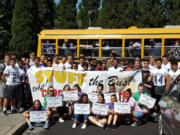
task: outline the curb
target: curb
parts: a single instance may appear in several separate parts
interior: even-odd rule
[[[22,133],[26,128],[27,130],[27,123],[23,121],[23,122],[18,123],[15,127],[8,131],[5,135],[18,135]]]

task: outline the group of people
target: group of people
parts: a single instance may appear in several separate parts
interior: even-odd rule
[[[102,128],[113,129],[117,127],[118,123],[122,120],[134,126],[140,125],[142,122],[147,120],[150,115],[155,116],[159,110],[158,103],[160,100],[162,95],[169,90],[170,86],[174,83],[175,80],[180,79],[180,66],[177,61],[173,58],[170,62],[167,56],[163,56],[162,59],[151,56],[148,60],[143,60],[138,56],[135,57],[134,61],[122,59],[120,61],[116,58],[112,57],[105,60],[98,61],[95,59],[85,59],[85,57],[82,53],[77,62],[75,62],[72,56],[62,56],[60,61],[58,54],[52,57],[43,55],[42,54],[40,58],[36,57],[34,52],[29,53],[29,58],[23,57],[18,61],[16,55],[9,55],[7,53],[4,57],[4,63],[0,63],[0,76],[1,80],[0,87],[0,108],[3,115],[8,115],[8,113],[24,112],[23,114],[25,117],[30,129],[34,128],[32,123],[30,121],[30,111],[47,111],[47,119],[44,125],[44,128],[49,128],[49,123],[53,115],[57,113],[59,114],[59,122],[64,122],[64,115],[66,114],[73,118],[74,120],[72,128],[76,128],[81,117],[82,116],[83,120],[82,129],[86,129],[88,122],[89,122]],[[107,115],[103,115],[95,114],[91,111],[91,113],[82,115],[81,114],[74,114],[74,103],[89,104],[91,107],[93,103],[89,101],[88,94],[82,92],[80,86],[76,85],[71,89],[69,84],[65,85],[63,91],[77,90],[79,99],[76,101],[67,101],[62,103],[64,104],[60,107],[55,107],[51,108],[47,107],[47,99],[54,96],[54,90],[53,86],[50,86],[47,91],[47,94],[44,98],[44,104],[42,105],[40,101],[36,99],[33,103],[27,73],[29,69],[43,68],[46,67],[57,67],[63,70],[69,70],[86,72],[87,71],[115,71],[119,72],[132,71],[142,72],[142,83],[139,84],[137,92],[132,93],[131,89],[124,90],[125,96],[121,99],[121,92],[116,91],[116,86],[113,84],[109,86],[108,93],[114,93],[118,92],[118,94],[111,94],[111,103],[106,103],[104,96],[104,85],[98,85],[96,92],[98,95],[98,103],[103,104],[107,104],[109,107]],[[130,103],[131,107],[131,114],[119,114],[114,111],[114,102],[126,102]],[[146,106],[142,105],[139,101],[141,94],[148,95],[156,99],[156,103],[153,109]],[[24,106],[28,104],[30,106]],[[25,111],[26,108],[29,111]]]

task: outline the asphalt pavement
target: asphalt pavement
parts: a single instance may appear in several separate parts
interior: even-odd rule
[[[48,130],[42,128],[44,127],[34,127],[36,128],[32,131],[31,132],[28,128],[22,135],[158,135],[158,125],[157,121],[149,121],[146,123],[142,125],[136,127],[132,127],[129,125],[122,124],[118,126],[115,130],[105,130],[103,129],[90,124],[88,126],[86,129],[81,129],[81,125],[79,125],[76,129],[72,129],[73,120],[67,120],[63,123],[56,122],[56,124],[51,126]]]

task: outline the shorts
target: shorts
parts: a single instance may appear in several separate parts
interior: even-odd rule
[[[138,117],[138,119],[143,117],[143,112],[134,111],[134,114],[137,119]]]
[[[17,86],[13,86],[7,85],[5,89],[5,98],[11,99],[12,98],[16,98],[17,88]]]
[[[165,92],[165,86],[155,86],[155,95],[163,95]]]
[[[0,98],[3,98],[4,96],[5,86],[3,82],[1,80],[0,85]]]

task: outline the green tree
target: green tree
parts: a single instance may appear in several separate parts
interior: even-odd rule
[[[116,21],[116,16],[117,18],[116,13],[116,4],[114,0],[102,0],[102,8],[100,10],[98,18],[98,25],[104,28],[115,28],[117,22]]]
[[[102,3],[102,9],[100,11],[98,22],[99,22],[99,26],[102,26],[104,28],[126,28],[131,26],[136,25],[136,21],[138,17],[137,1],[135,0],[103,0]]]
[[[54,0],[37,0],[38,10],[38,19],[37,17],[38,21],[37,21],[39,24],[39,28],[40,30],[45,29],[50,29],[54,28],[54,19],[55,9],[55,5]]]
[[[164,5],[162,0],[140,0],[138,4],[139,13],[138,24],[136,24],[140,27],[163,27],[165,24],[165,18]]]
[[[37,7],[34,5],[36,5],[35,0],[16,0],[15,3],[15,7],[13,11],[12,30],[12,37],[10,43],[10,47],[11,51],[12,51],[18,55],[21,56],[36,48],[35,39],[37,33],[35,33],[34,28],[35,27],[36,27],[35,15],[37,14]]]
[[[95,27],[93,26],[98,26],[98,17],[100,4],[100,0],[82,0],[79,6],[79,10],[77,18],[77,20],[81,22],[81,27],[83,28],[87,28],[89,25]]]
[[[1,52],[0,57],[2,58],[4,54],[5,53],[9,50],[9,46],[8,45],[11,38],[11,24],[12,16],[13,2],[10,0],[1,0],[0,3],[0,17],[1,15],[0,20],[1,33],[0,37],[1,37],[0,41],[1,39],[0,43],[1,41],[0,46],[0,50]]]
[[[166,19],[167,20],[166,23],[168,25],[180,25],[180,0],[164,0],[165,7]]]
[[[76,18],[77,14],[77,11],[76,6],[77,0],[60,0],[60,1],[57,6],[56,9],[56,15],[55,24],[55,28],[68,29],[72,29],[77,28]]]

